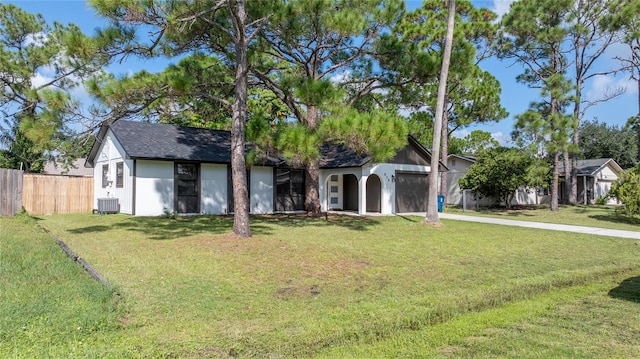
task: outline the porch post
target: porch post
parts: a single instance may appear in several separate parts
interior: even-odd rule
[[[322,170],[319,175],[319,197],[321,208],[321,212],[325,212],[328,211],[329,206],[328,208],[327,201],[328,201],[327,190],[326,182],[328,181],[328,177],[324,176],[323,177]]]
[[[588,199],[587,176],[583,176],[583,202],[586,206],[587,204]]]
[[[359,188],[359,198],[358,213],[361,215],[366,215],[366,185],[368,177],[369,176],[363,175],[362,175],[359,181],[358,190]]]

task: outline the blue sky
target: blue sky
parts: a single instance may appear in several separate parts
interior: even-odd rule
[[[492,73],[500,82],[502,86],[502,104],[509,113],[509,117],[497,123],[475,126],[462,131],[458,135],[463,135],[474,129],[480,129],[490,132],[505,145],[509,139],[514,123],[514,116],[525,111],[530,102],[537,100],[538,92],[516,82],[515,77],[522,72],[522,67],[510,61],[500,61],[496,59],[487,59],[481,65],[484,69]],[[616,76],[601,76],[594,79],[585,84],[584,94],[593,100],[609,89],[619,86],[626,88],[626,93],[621,96],[606,103],[599,104],[589,109],[584,119],[588,120],[596,118],[600,121],[618,125],[623,125],[629,117],[633,116],[638,113],[637,102],[638,96],[637,85],[630,81],[628,74],[620,74]],[[22,0],[18,1],[7,1],[15,4],[28,12],[42,14],[47,22],[57,21],[65,24],[74,23],[81,27],[85,33],[92,34],[95,29],[105,25],[105,21],[95,16],[95,12],[83,0],[69,0],[63,1],[57,0],[45,1]],[[111,65],[108,70],[116,74],[123,74],[132,73],[143,69],[153,72],[162,70],[170,60],[141,61],[130,57],[125,63]],[[615,68],[619,62],[612,58],[617,55],[624,55],[627,50],[623,45],[614,47],[599,60],[596,67],[598,71]],[[506,12],[513,0],[477,0],[473,3],[478,7],[486,7],[500,15]],[[408,8],[414,8],[420,5],[422,1],[407,0]]]

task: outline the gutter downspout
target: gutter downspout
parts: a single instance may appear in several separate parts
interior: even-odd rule
[[[136,192],[137,172],[137,160],[133,159],[133,168],[132,189],[132,216],[135,216],[136,212],[136,199],[137,195]]]

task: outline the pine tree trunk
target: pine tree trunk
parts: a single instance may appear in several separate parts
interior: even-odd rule
[[[448,112],[445,105],[445,108],[442,119],[442,131],[441,160],[442,164],[446,167],[448,166],[448,145],[449,141],[448,120]],[[440,185],[439,194],[446,197],[448,190],[448,171],[444,171],[440,173]],[[445,100],[445,104],[449,101]]]
[[[308,216],[321,216],[321,209],[319,195],[319,161],[317,160],[308,164],[305,173],[305,207]]]
[[[319,175],[320,171],[319,166],[319,159],[307,164],[305,174],[305,209],[308,216],[321,216],[321,206],[319,192]],[[306,123],[307,128],[312,131],[316,129],[319,121],[319,110],[317,106],[310,105],[308,108]]]
[[[571,195],[572,190],[571,171],[571,165],[569,151],[565,150],[563,154],[564,172],[565,184],[564,182],[565,196],[568,196],[567,203],[571,205],[575,205],[575,200],[576,202],[575,196],[572,200]]]
[[[245,150],[245,128],[247,116],[247,109],[246,105],[247,97],[247,47],[244,34],[246,17],[245,8],[245,0],[237,0],[236,7],[237,31],[235,41],[236,58],[235,99],[232,108],[231,153],[231,159],[232,181],[234,200],[234,218],[233,231],[236,236],[241,237],[251,237],[251,233],[249,219],[249,203],[246,173]]]
[[[579,134],[580,116],[581,98],[583,82],[581,73],[581,69],[577,68],[576,71],[576,87],[575,92],[573,117],[574,121],[573,126],[573,130],[572,143],[575,149],[579,148],[579,141],[580,137]],[[569,205],[575,205],[578,203],[577,192],[577,162],[578,154],[576,151],[572,151],[570,155],[570,167],[565,167],[565,177],[569,182],[568,190],[569,198]]]
[[[640,163],[640,74],[639,77],[637,81],[638,93],[638,113],[636,121],[637,137],[638,148],[637,159],[638,163]]]
[[[570,162],[571,169],[570,173],[571,181],[571,195],[570,200],[573,199],[573,202],[569,202],[573,205],[577,205],[579,203],[578,194],[578,181],[577,176],[578,170],[577,166],[578,158],[578,153],[571,153],[571,164]]]
[[[552,183],[551,200],[550,207],[551,211],[558,211],[558,191],[559,185],[558,187],[559,177],[559,153],[556,151],[553,156],[553,172]]]
[[[448,15],[447,30],[442,65],[440,73],[435,114],[434,132],[430,165],[429,184],[429,188],[426,217],[425,218],[425,223],[440,224],[439,216],[437,210],[438,180],[440,149],[440,141],[442,133],[442,121],[447,84],[448,73],[450,64],[455,18],[455,0],[449,0],[448,5]]]

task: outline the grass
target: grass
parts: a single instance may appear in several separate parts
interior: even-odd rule
[[[130,356],[132,343],[126,343],[124,348],[112,343],[125,343],[119,320],[121,309],[116,295],[93,280],[74,262],[69,259],[48,235],[35,225],[35,221],[24,215],[14,219],[0,218],[0,352],[4,358],[18,357],[29,358],[41,357],[93,357],[100,358]]]
[[[575,225],[634,231],[640,231],[640,220],[622,215],[616,212],[616,206],[588,206],[581,205],[577,206],[560,206],[558,212],[551,212],[547,205],[538,208],[532,207],[517,208],[510,210],[503,208],[482,208],[478,211],[472,210],[463,211],[459,208],[451,207],[446,208],[446,212],[450,213],[470,215],[512,219],[526,221]]]
[[[563,348],[577,348],[574,355],[632,357],[629,353],[640,352],[640,336],[625,335],[627,329],[636,334],[639,290],[634,279],[640,272],[640,242],[634,240],[451,221],[441,229],[423,225],[419,217],[368,217],[330,216],[328,220],[278,216],[252,218],[253,239],[239,240],[229,236],[231,221],[229,217],[137,218],[120,215],[101,216],[87,215],[42,216],[41,223],[65,241],[76,253],[87,260],[113,284],[126,304],[114,303],[113,296],[98,302],[109,314],[103,327],[94,327],[94,353],[106,350],[103,342],[115,342],[114,354],[123,357],[385,357],[420,357],[567,356]],[[619,324],[603,331],[595,320],[585,321],[595,309]],[[31,343],[3,333],[14,342],[9,347],[25,348]],[[61,333],[55,341],[72,342],[69,331]],[[585,335],[594,332],[593,341],[585,341]],[[119,321],[114,325],[113,313],[118,313]]]

